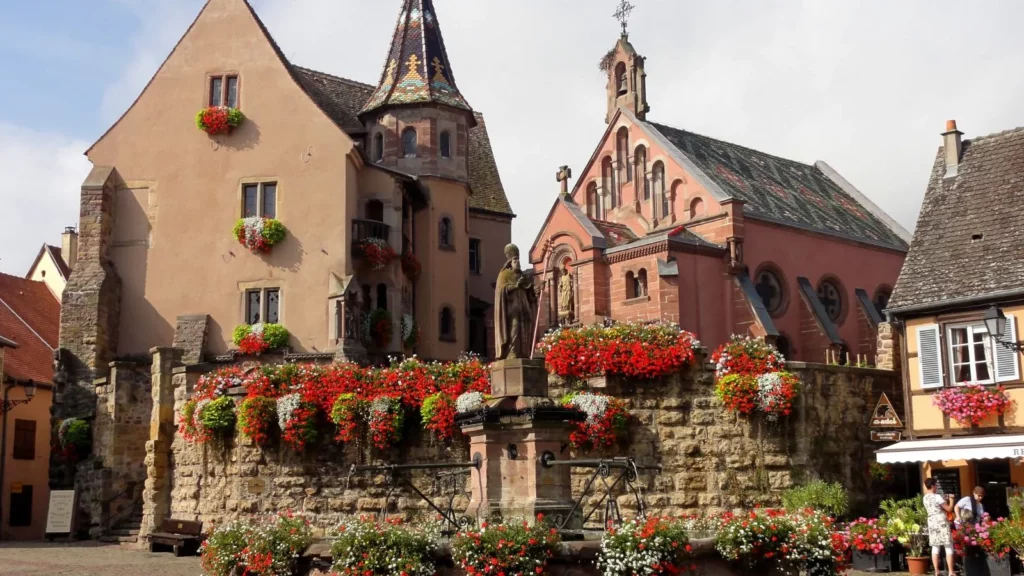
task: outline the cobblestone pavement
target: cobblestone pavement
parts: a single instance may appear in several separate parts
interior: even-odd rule
[[[0,575],[7,576],[158,576],[200,576],[202,572],[198,558],[176,558],[170,553],[154,554],[135,548],[124,546],[99,544],[94,542],[69,544],[31,543],[0,543]]]

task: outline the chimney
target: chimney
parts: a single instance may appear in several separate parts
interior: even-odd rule
[[[958,172],[958,167],[962,152],[962,133],[957,129],[956,120],[948,120],[946,124],[946,130],[942,135],[944,139],[944,153],[946,169],[945,177],[955,177]]]
[[[66,227],[62,235],[62,256],[69,269],[73,269],[77,261],[78,251],[78,234],[74,226]]]

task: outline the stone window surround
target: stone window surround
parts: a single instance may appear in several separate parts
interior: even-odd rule
[[[442,213],[438,220],[438,246],[440,250],[455,252],[456,250],[455,233],[455,219],[450,213]],[[449,238],[448,243],[444,243],[441,232],[441,226],[446,219],[448,223]]]
[[[227,89],[227,80],[230,78],[235,78],[237,82],[236,97],[236,108],[241,109],[241,103],[242,87],[241,74],[236,70],[228,70],[214,73],[207,73],[204,90],[204,108],[210,106],[219,104],[213,104],[212,84],[214,79],[221,79],[221,95],[219,99],[220,105],[224,105],[226,99]]]
[[[240,179],[238,189],[238,201],[240,218],[245,216],[245,188],[249,185],[258,185],[257,204],[257,214],[263,217],[264,209],[264,185],[275,185],[275,197],[274,218],[279,219],[280,214],[281,196],[282,187],[280,179],[275,177],[246,177]]]
[[[240,324],[247,324],[247,293],[250,291],[259,290],[264,291],[268,289],[275,289],[279,290],[280,297],[278,313],[278,323],[282,325],[286,325],[286,300],[283,295],[287,292],[287,282],[282,279],[268,279],[238,283],[239,297],[239,311],[238,316],[241,320]],[[261,294],[261,308],[265,306],[266,298]],[[265,310],[261,310],[261,320],[265,314]]]
[[[408,125],[403,127],[399,135],[399,145],[400,143],[399,157],[408,159],[411,158],[415,158],[419,156],[419,134],[417,128],[412,125]],[[406,139],[408,133],[411,133],[415,139],[413,144],[415,149],[410,154],[407,148],[407,143]]]

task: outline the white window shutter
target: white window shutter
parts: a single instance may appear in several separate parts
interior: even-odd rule
[[[918,356],[920,371],[920,380],[922,388],[934,388],[943,386],[942,371],[942,366],[940,354],[939,329],[938,325],[928,325],[917,328]]]
[[[998,342],[992,343],[995,347],[994,353],[996,369],[996,382],[1016,381],[1020,378],[1019,359],[1019,354],[1015,351],[1002,345]],[[1016,342],[1015,317],[1012,315],[1006,315],[1006,326],[1002,341],[1005,342]]]

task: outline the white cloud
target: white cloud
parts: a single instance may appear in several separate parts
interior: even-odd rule
[[[78,225],[80,187],[92,166],[82,153],[89,143],[60,135],[43,133],[0,123],[0,173],[4,174],[7,188],[3,193],[3,208],[0,212],[0,271],[15,275],[25,275],[43,242],[59,245],[61,232],[65,226]]]

